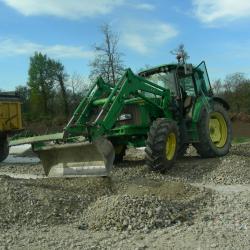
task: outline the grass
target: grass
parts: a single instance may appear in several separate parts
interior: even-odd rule
[[[234,137],[232,143],[236,144],[241,143],[250,142],[250,137]]]

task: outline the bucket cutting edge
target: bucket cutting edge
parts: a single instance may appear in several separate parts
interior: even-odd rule
[[[100,138],[91,143],[89,142],[59,144],[57,146],[56,144],[43,147],[42,149],[36,152],[39,156],[42,162],[45,174],[50,177],[60,177],[67,176],[71,177],[92,176],[108,176],[112,168],[115,155],[115,151],[111,142],[104,138]]]

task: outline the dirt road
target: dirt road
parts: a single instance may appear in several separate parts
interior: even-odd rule
[[[229,155],[223,158],[209,159],[201,159],[197,157],[193,149],[189,149],[187,156],[177,162],[174,168],[164,175],[150,172],[144,164],[142,150],[129,150],[124,162],[115,167],[110,178],[75,178],[57,179],[44,178],[40,163],[33,157],[10,158],[5,162],[0,164],[0,249],[249,249],[250,243],[250,144],[244,144],[233,146]]]

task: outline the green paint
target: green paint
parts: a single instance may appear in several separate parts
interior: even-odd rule
[[[213,106],[212,92],[204,61],[197,67],[193,67],[193,71],[189,75],[185,75],[184,69],[184,65],[173,64],[163,65],[146,70],[136,75],[128,68],[123,76],[114,87],[107,83],[100,77],[89,91],[87,95],[81,102],[75,111],[71,119],[65,128],[63,134],[55,135],[50,135],[40,138],[26,139],[26,141],[43,143],[48,140],[55,140],[73,141],[82,136],[91,142],[101,136],[105,136],[115,145],[121,144],[135,147],[144,146],[150,126],[155,119],[163,117],[171,120],[175,120],[180,124],[184,122],[187,130],[188,138],[188,143],[198,142],[197,123],[199,122],[201,110],[204,108],[211,110]],[[172,74],[177,91],[178,92],[174,95],[170,87],[170,82],[165,81],[163,86],[145,79],[152,74],[164,74],[164,73]],[[189,110],[190,118],[187,114],[187,110],[183,108],[184,100],[181,94],[184,90],[191,96],[193,101],[191,110]],[[121,114],[130,116],[126,122],[118,121]],[[126,114],[125,109],[130,110],[131,114]],[[42,147],[42,144],[37,144],[36,148]],[[13,145],[19,142],[12,142]]]

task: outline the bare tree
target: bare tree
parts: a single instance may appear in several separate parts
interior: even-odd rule
[[[225,80],[224,81],[224,90],[225,88],[224,95],[225,99],[227,100],[236,112],[244,111],[248,109],[246,108],[249,104],[250,91],[249,93],[250,87],[249,80],[247,79],[243,73],[241,73],[237,72],[226,76]]]
[[[184,47],[185,47],[184,44],[180,44],[177,48],[169,52],[172,54],[177,56],[176,57],[179,63],[185,63],[187,59],[188,60],[190,58],[187,52]]]
[[[216,95],[219,95],[221,93],[223,85],[222,87],[222,83],[220,79],[216,79],[218,80],[215,80],[212,86],[213,86],[213,89]]]
[[[118,47],[119,38],[117,33],[113,32],[109,24],[105,24],[101,27],[101,31],[104,36],[104,40],[102,44],[94,46],[96,54],[96,56],[90,64],[91,69],[90,78],[92,80],[96,79],[100,74],[103,78],[103,79],[113,85],[115,84],[124,71],[123,63],[121,59],[122,53],[119,52]]]
[[[79,74],[75,72],[70,76],[70,77],[67,84],[68,86],[71,90],[73,95],[81,93],[86,92],[86,90],[88,86],[88,84],[85,78]]]

